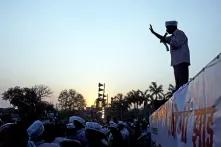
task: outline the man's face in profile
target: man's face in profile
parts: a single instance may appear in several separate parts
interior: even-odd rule
[[[175,26],[168,26],[167,25],[166,30],[169,34],[171,34],[178,28]]]

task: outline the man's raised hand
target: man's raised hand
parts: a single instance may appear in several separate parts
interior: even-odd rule
[[[152,34],[153,32],[154,34],[154,31],[151,24],[150,23],[150,28],[149,28]]]

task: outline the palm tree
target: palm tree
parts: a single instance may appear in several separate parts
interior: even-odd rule
[[[171,84],[169,84],[168,91],[165,95],[166,100],[167,99],[171,98],[175,89],[175,87]]]
[[[148,118],[151,110],[151,104],[150,106],[151,99],[150,101],[151,98],[150,93],[148,88],[147,91],[146,89],[143,93],[141,90],[140,94],[142,95],[143,109],[143,116],[147,118]]]
[[[138,89],[137,91],[134,91],[136,97],[137,109],[138,107],[138,106],[142,105],[145,99],[145,96],[143,92],[142,91]]]
[[[123,119],[123,115],[124,117],[125,112],[127,112],[129,107],[129,104],[123,95],[124,94],[119,93],[121,94],[118,94],[112,98],[111,108],[112,110],[112,115],[113,113],[116,117],[117,115],[122,121]]]
[[[113,97],[113,100],[118,101],[123,100],[123,94],[119,93],[117,95]]]
[[[138,109],[138,108],[142,103],[143,105],[144,100],[144,96],[142,95],[144,95],[142,91],[138,89],[137,91],[133,90],[127,93],[126,97],[125,97],[129,104],[129,105],[133,105],[134,107],[134,109]]]
[[[135,110],[136,106],[135,108],[136,99],[134,95],[134,92],[133,91],[129,91],[126,95],[125,98],[130,106],[132,106],[133,104]]]
[[[163,92],[163,86],[161,85],[158,86],[156,82],[151,82],[151,85],[149,87],[149,106],[151,110],[151,112],[152,112],[159,108],[165,101],[165,96]]]
[[[144,107],[145,109],[150,102],[150,96],[149,89],[148,89],[141,93],[143,96],[142,95],[143,99]]]
[[[120,93],[118,94],[112,98],[112,101],[113,103],[116,102],[119,104],[122,109],[127,110],[129,107],[129,103],[128,102],[123,95],[123,94]]]
[[[163,89],[163,86],[161,85],[158,86],[156,82],[151,82],[151,85],[149,87],[150,96],[155,100],[160,100],[164,99],[165,95],[164,97]]]

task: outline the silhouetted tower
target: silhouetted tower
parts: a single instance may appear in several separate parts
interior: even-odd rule
[[[100,83],[98,83],[98,98],[96,100],[96,108],[101,109],[105,107],[107,103],[107,98],[106,100],[107,96],[106,94],[105,96],[105,82],[104,84]]]

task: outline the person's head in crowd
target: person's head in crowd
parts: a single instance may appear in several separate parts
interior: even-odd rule
[[[12,123],[8,123],[3,125],[0,127],[0,147],[26,147],[28,142],[28,135],[25,129],[19,124]]]
[[[108,135],[110,132],[109,128],[107,127],[109,126],[103,126],[101,130],[101,132],[106,136],[104,137],[108,136]]]
[[[119,130],[122,130],[125,126],[124,122],[122,121],[120,121],[119,120],[118,125]]]
[[[77,130],[85,127],[85,120],[82,118],[78,116],[73,116],[69,117],[69,123],[73,123],[74,126]]]
[[[88,140],[88,143],[90,147],[107,147],[108,145],[108,143],[106,139],[106,133],[107,133],[99,123],[95,122],[87,122],[85,128],[85,133]]]
[[[95,122],[87,122],[85,127],[86,131],[85,130],[86,134],[86,138],[87,136],[88,140],[93,140],[91,141],[96,140],[102,139],[106,137],[105,134],[105,133],[102,127],[99,123]]]
[[[76,128],[74,124],[74,122],[69,122],[71,123],[66,124],[66,136],[69,137],[76,133]]]
[[[42,135],[43,140],[46,142],[51,142],[55,139],[56,135],[56,129],[54,124],[50,123],[45,123],[44,126],[44,131]]]
[[[110,121],[109,124],[110,124],[109,127],[110,131],[113,135],[119,132],[119,125],[116,123],[112,121]]]
[[[44,131],[44,127],[43,123],[39,120],[34,121],[29,127],[28,126],[27,132],[29,136],[29,139],[33,141],[38,141],[42,139],[42,135]]]

